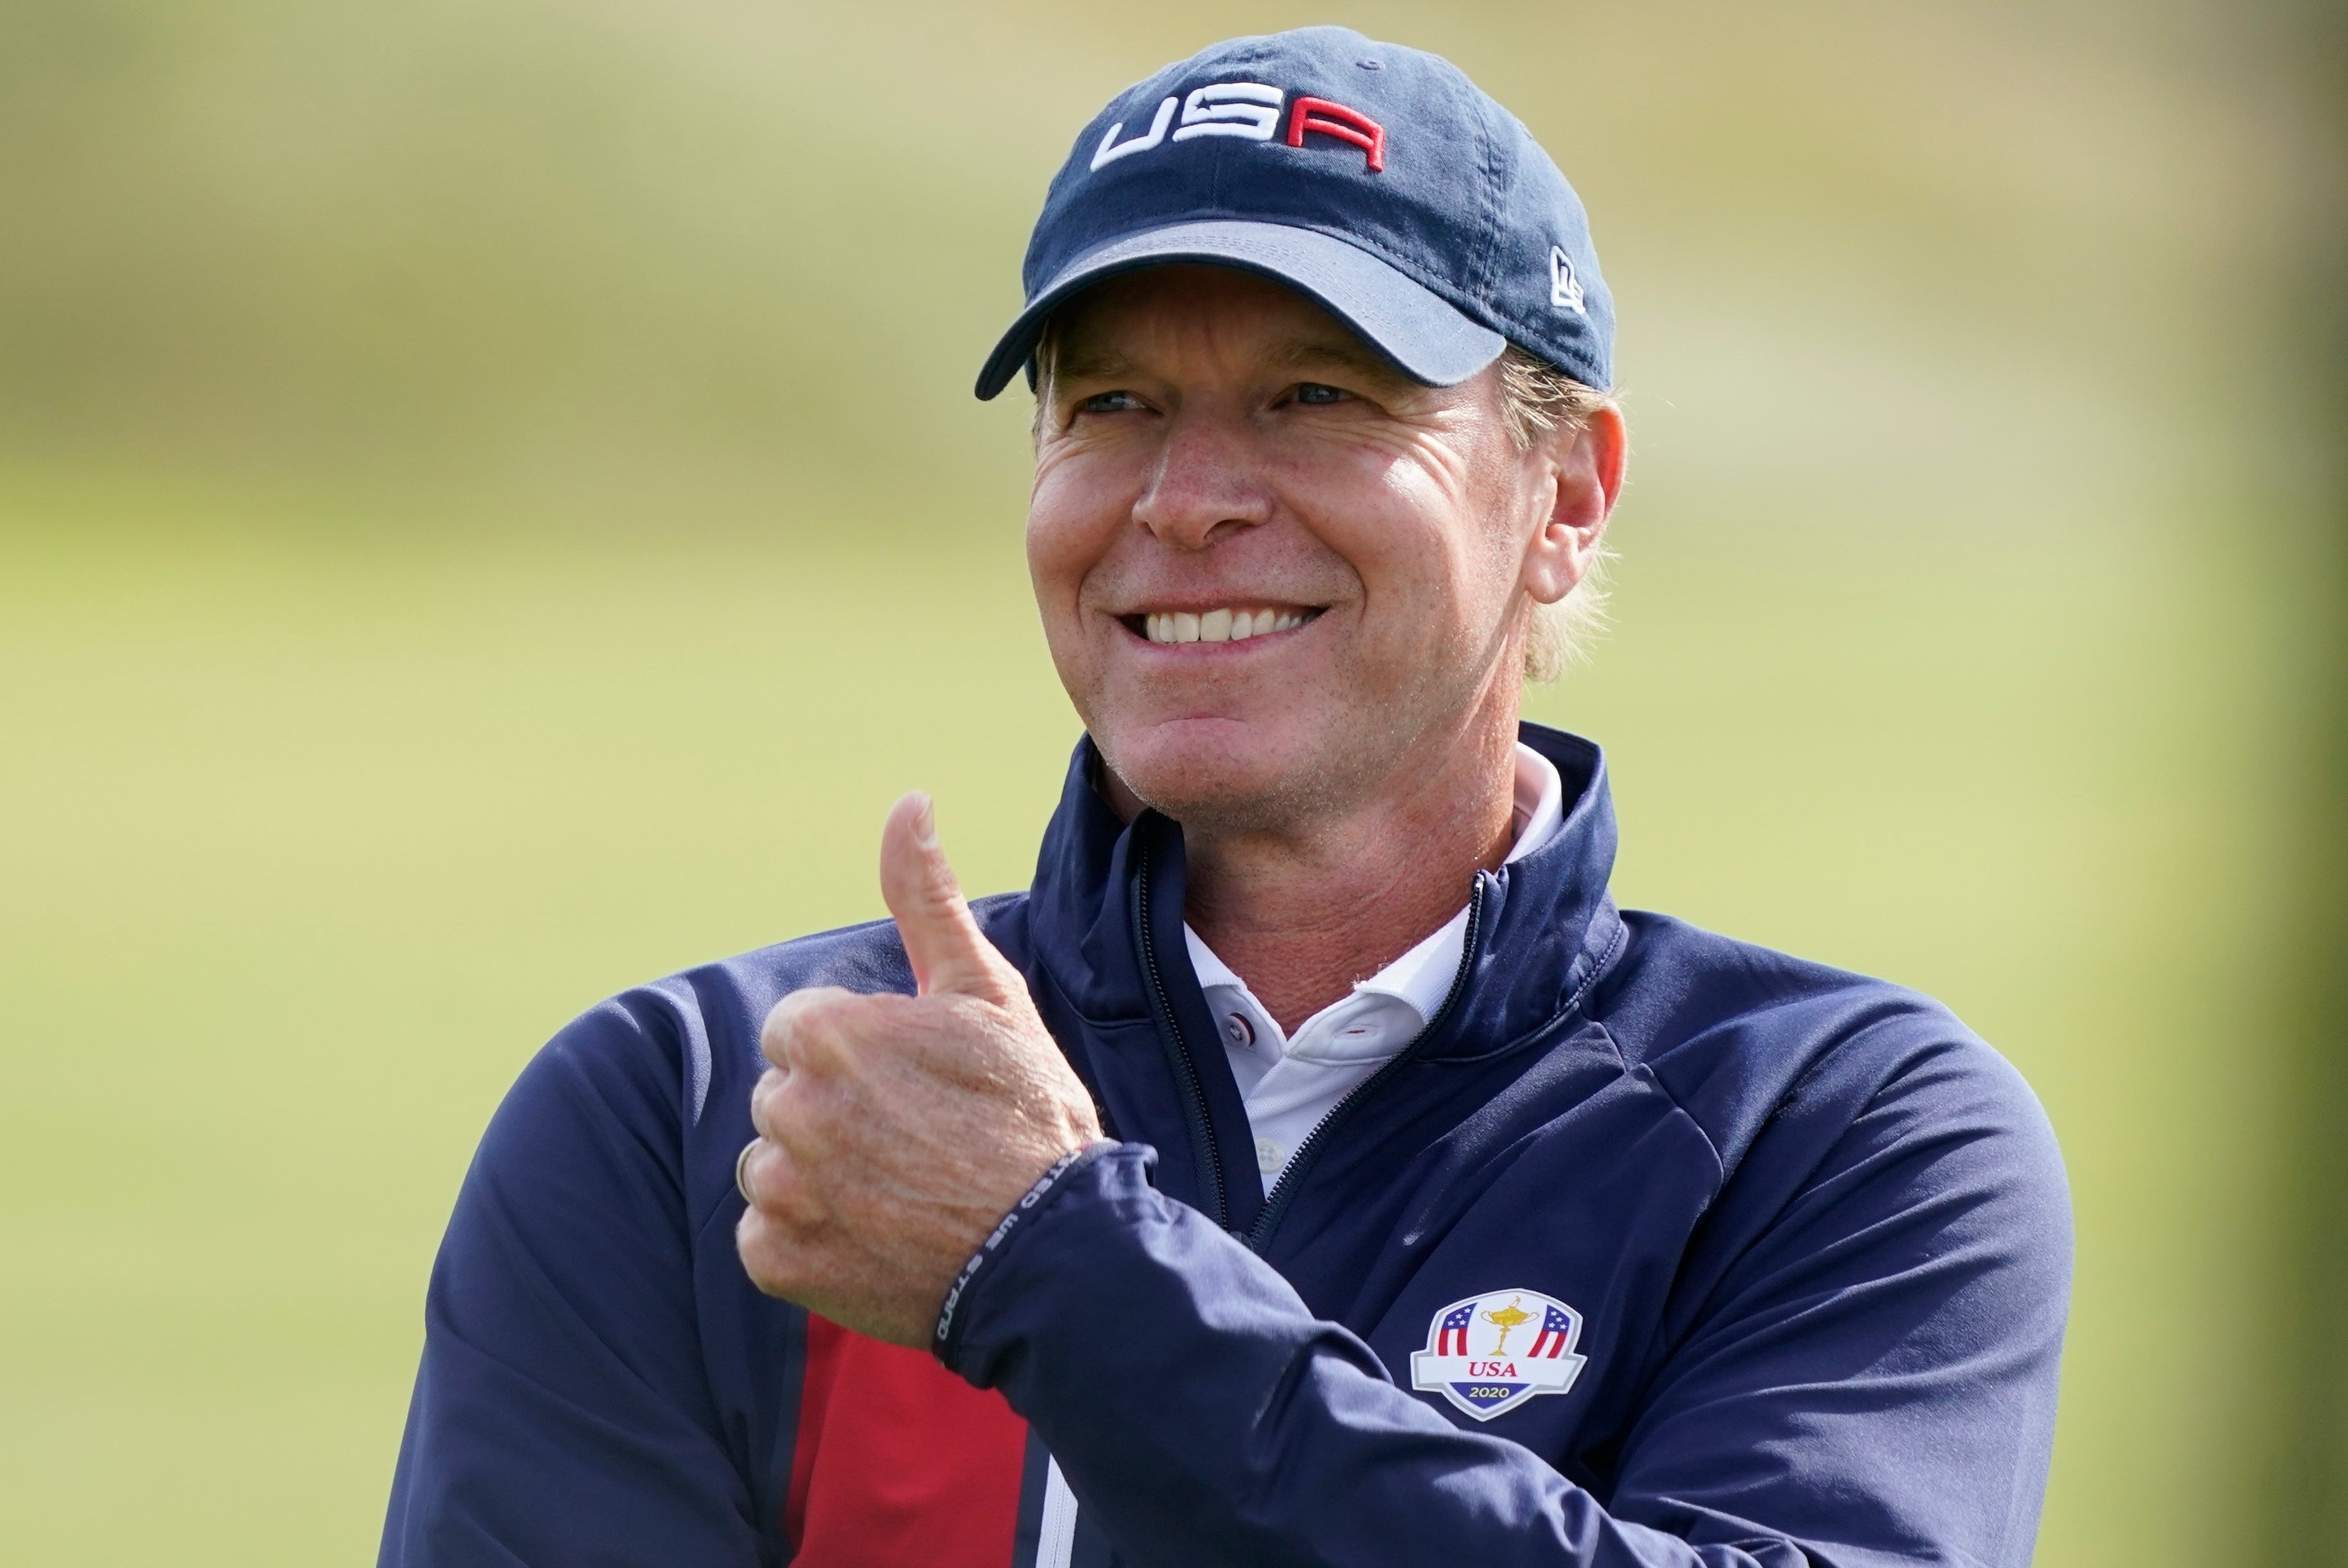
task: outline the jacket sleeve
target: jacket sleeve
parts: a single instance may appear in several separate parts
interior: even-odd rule
[[[1926,1072],[1886,1090],[1773,1207],[1666,1356],[1630,1424],[1602,1500],[1504,1437],[1462,1429],[1395,1385],[1363,1340],[1313,1314],[1273,1269],[1204,1217],[1150,1188],[1146,1148],[1111,1145],[1072,1169],[967,1276],[940,1352],[967,1378],[1001,1388],[1056,1458],[1074,1494],[1128,1559],[1142,1564],[1395,1565],[1453,1561],[1498,1568],[1803,1568],[1807,1564],[2026,1564],[2044,1470],[2068,1270],[2068,1206],[2050,1132],[2018,1078],[1975,1106]]]
[[[656,1017],[614,1002],[588,1014],[558,1035],[528,1068],[494,1117],[465,1180],[429,1283],[423,1352],[378,1558],[382,1568],[451,1568],[517,1564],[748,1568],[761,1560],[747,1486],[721,1436],[697,1348],[690,1235],[683,1190],[677,1055]]]

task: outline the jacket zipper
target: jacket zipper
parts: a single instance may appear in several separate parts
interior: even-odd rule
[[[1154,841],[1140,854],[1135,886],[1135,919],[1145,971],[1158,1012],[1159,1026],[1171,1046],[1186,1095],[1194,1150],[1211,1201],[1210,1214],[1219,1227],[1229,1230],[1229,1207],[1225,1184],[1204,1086],[1176,1015],[1158,962],[1150,922],[1149,872],[1156,847]]]
[[[1455,1009],[1466,988],[1479,934],[1485,881],[1479,874],[1472,887],[1459,965],[1447,994],[1435,1015],[1402,1051],[1331,1108],[1297,1146],[1249,1232],[1241,1238],[1251,1249],[1261,1255],[1282,1220],[1306,1168],[1325,1136],[1365,1099],[1409,1063]]]

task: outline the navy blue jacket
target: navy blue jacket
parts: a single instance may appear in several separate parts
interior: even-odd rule
[[[432,1275],[425,1350],[381,1552],[386,1568],[478,1564],[1033,1563],[1046,1449],[1081,1505],[1076,1563],[1602,1565],[2026,1564],[2047,1469],[2071,1253],[2065,1181],[2050,1128],[2018,1074],[1927,997],[1615,907],[1607,892],[1615,831],[1599,750],[1531,724],[1522,738],[1560,768],[1570,811],[1548,846],[1473,882],[1467,948],[1447,1003],[1409,1049],[1336,1108],[1265,1197],[1239,1095],[1185,955],[1180,830],[1152,812],[1124,825],[1090,787],[1091,748],[1080,747],[1028,892],[981,901],[981,924],[1025,975],[1043,1016],[1097,1099],[1111,1137],[1055,1181],[960,1290],[936,1357],[875,1345],[755,1292],[734,1253],[734,1177],[766,1010],[798,986],[912,989],[893,926],[864,925],[768,948],[622,995],[564,1028],[527,1069],[485,1134]],[[1574,1313],[1579,1374],[1487,1419],[1412,1381],[1448,1309],[1509,1292]]]

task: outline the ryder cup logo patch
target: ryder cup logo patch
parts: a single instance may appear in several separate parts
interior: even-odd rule
[[[1532,1290],[1502,1289],[1457,1302],[1437,1312],[1430,1325],[1427,1348],[1412,1356],[1412,1387],[1420,1391],[1437,1393],[1478,1420],[1488,1420],[1540,1395],[1563,1393],[1570,1388],[1587,1358],[1574,1353],[1581,1327],[1581,1315],[1569,1305]]]

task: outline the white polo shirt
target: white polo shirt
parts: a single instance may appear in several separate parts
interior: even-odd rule
[[[1288,1037],[1241,980],[1185,924],[1188,954],[1221,1036],[1250,1120],[1262,1183],[1268,1193],[1296,1149],[1340,1100],[1406,1047],[1426,1026],[1447,995],[1461,960],[1468,917],[1465,904],[1450,921],[1368,979],[1355,983],[1351,994],[1311,1016]],[[1546,845],[1562,824],[1562,780],[1554,764],[1520,743],[1516,748],[1514,841],[1505,861],[1513,861]]]

